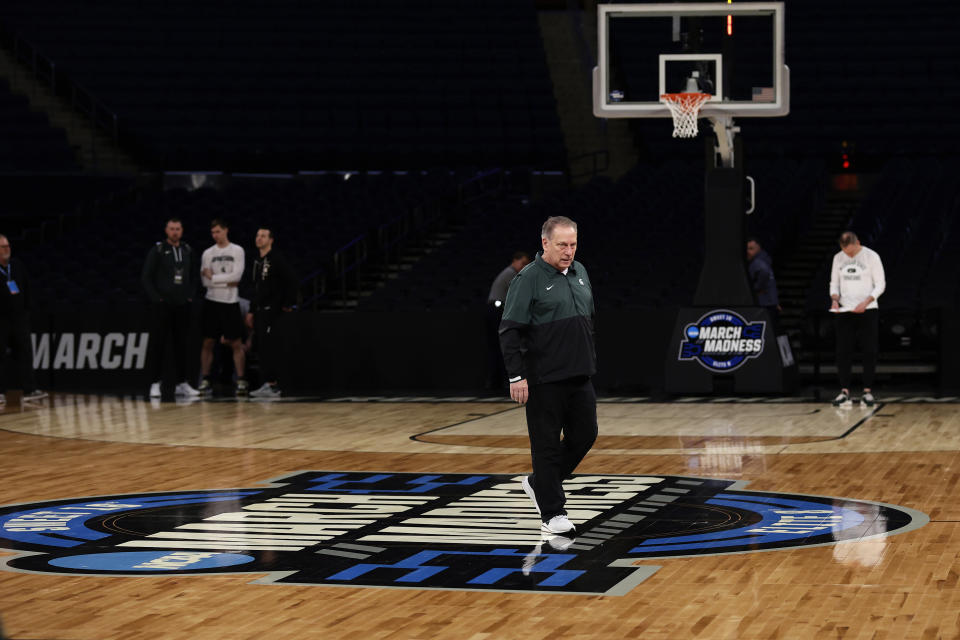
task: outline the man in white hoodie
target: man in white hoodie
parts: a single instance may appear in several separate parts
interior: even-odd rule
[[[876,403],[872,389],[877,360],[879,323],[877,298],[885,291],[885,277],[882,262],[878,254],[860,243],[855,233],[848,231],[842,234],[839,241],[841,251],[834,256],[830,280],[831,312],[836,314],[836,345],[838,376],[842,392],[832,401],[835,406],[848,402],[850,398],[852,359],[855,340],[859,339],[863,362],[863,389],[862,402],[869,407]]]
[[[237,378],[236,392],[239,397],[248,393],[248,386],[245,376],[245,356],[242,340],[242,317],[239,302],[238,286],[241,280],[245,264],[245,256],[243,248],[228,241],[228,225],[221,219],[214,219],[211,224],[211,235],[215,244],[204,251],[201,260],[201,281],[207,292],[203,303],[201,327],[203,339],[201,358],[201,370],[203,378],[199,390],[205,393],[211,393],[210,372],[213,360],[213,348],[221,337],[231,347]]]

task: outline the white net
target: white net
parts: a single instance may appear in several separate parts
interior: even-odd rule
[[[698,132],[698,118],[701,105],[711,98],[712,94],[702,93],[674,93],[661,95],[661,100],[669,108],[673,118],[674,126],[673,137],[682,138],[691,138],[696,136]]]

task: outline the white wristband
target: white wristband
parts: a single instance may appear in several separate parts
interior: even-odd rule
[[[521,376],[516,376],[518,377],[510,378],[509,381],[511,383],[515,383],[520,381],[524,378]]]

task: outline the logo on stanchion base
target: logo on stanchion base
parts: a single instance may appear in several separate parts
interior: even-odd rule
[[[680,345],[679,360],[696,360],[707,369],[717,372],[728,372],[737,369],[748,359],[758,357],[763,351],[765,344],[765,321],[749,322],[736,312],[728,310],[714,310],[704,315],[695,323],[687,325],[684,330],[684,338]]]

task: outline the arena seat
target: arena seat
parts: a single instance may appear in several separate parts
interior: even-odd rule
[[[470,1],[384,3],[371,0],[331,3],[305,3],[289,0],[269,4],[215,0],[142,6],[116,0],[105,0],[79,10],[67,0],[11,0],[0,7],[0,19],[57,63],[58,68],[85,86],[120,116],[121,135],[149,167],[171,169],[265,170],[319,168],[425,168],[436,164],[563,167],[563,142],[533,4],[502,0],[478,4]]]
[[[44,114],[31,109],[27,98],[14,93],[6,80],[0,78],[0,139],[4,140],[0,147],[0,171],[26,172],[31,171],[73,171],[79,169],[79,165],[62,129],[51,126],[48,119]]]
[[[438,175],[413,172],[404,175],[382,174],[357,174],[346,180],[339,173],[295,178],[235,178],[226,188],[172,189],[160,192],[143,191],[138,199],[103,208],[95,218],[84,222],[72,235],[17,251],[28,265],[56,265],[37,267],[38,283],[47,293],[37,299],[38,308],[62,308],[78,304],[136,304],[143,301],[139,270],[149,248],[162,239],[165,219],[173,215],[184,221],[185,240],[193,246],[197,256],[212,243],[208,230],[212,218],[223,217],[230,226],[230,241],[243,246],[252,259],[254,233],[261,224],[271,225],[277,238],[277,248],[286,254],[302,279],[328,267],[335,251],[364,233],[373,239],[375,227],[426,203],[440,194],[454,191],[454,178],[448,171]],[[96,243],[76,243],[77,236],[97,237]]]

